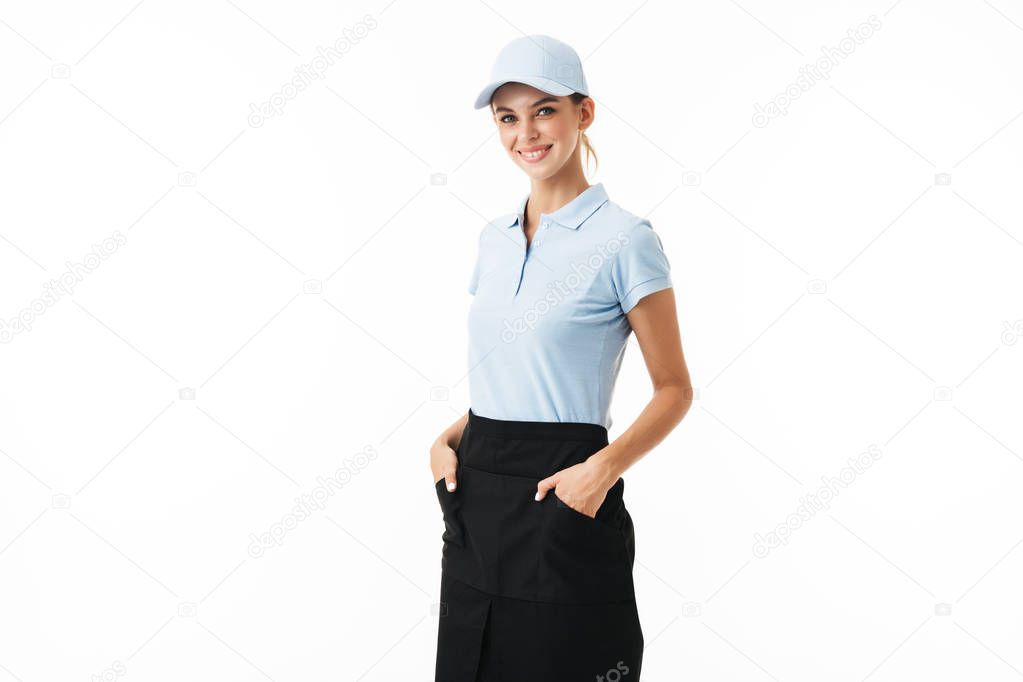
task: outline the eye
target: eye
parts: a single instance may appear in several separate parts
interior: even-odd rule
[[[550,106],[544,106],[537,110],[537,115],[550,115],[557,112],[554,108]],[[498,119],[501,123],[513,123],[515,119],[513,114],[506,114]],[[544,112],[550,112],[545,114]]]

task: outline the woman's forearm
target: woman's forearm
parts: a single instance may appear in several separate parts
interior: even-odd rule
[[[681,421],[692,405],[693,387],[676,384],[669,384],[656,389],[650,401],[633,423],[617,438],[604,448],[589,458],[605,468],[609,487],[613,484],[625,471],[663,440]]]

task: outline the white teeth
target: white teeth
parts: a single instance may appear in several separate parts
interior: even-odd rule
[[[533,152],[520,152],[525,157],[531,159],[536,158],[544,154],[550,147]]]

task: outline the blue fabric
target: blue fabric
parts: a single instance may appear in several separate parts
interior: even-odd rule
[[[478,251],[468,290],[474,297],[468,317],[469,345],[468,356],[470,407],[475,414],[496,419],[527,421],[581,422],[612,426],[609,406],[631,328],[626,315],[644,296],[672,286],[669,261],[649,221],[631,214],[609,200],[603,184],[598,182],[553,213],[540,215],[540,224],[528,249],[522,227],[528,195],[520,200],[517,211],[490,222],[479,233]]]

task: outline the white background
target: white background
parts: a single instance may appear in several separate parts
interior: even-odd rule
[[[471,108],[499,47],[524,33],[546,33],[571,43],[582,56],[596,106],[597,181],[622,207],[650,219],[670,258],[686,355],[699,396],[680,428],[624,475],[637,535],[636,585],[645,639],[644,680],[1017,680],[1023,676],[1023,532],[1021,395],[1023,291],[1023,6],[1011,0],[820,2],[312,2],[128,0],[120,3],[0,3],[0,314],[6,334],[0,355],[0,680],[433,680],[442,522],[427,460],[430,441],[468,408],[465,321],[477,234],[486,221],[512,210],[529,185],[500,147],[487,112]],[[881,25],[763,127],[752,116],[873,14]],[[323,48],[355,29],[362,35],[315,81],[255,127],[249,108],[269,99]],[[295,504],[362,451],[374,455],[317,509],[256,558],[250,538],[287,522]],[[614,396],[614,439],[649,399],[649,384],[634,337]],[[31,330],[9,327],[64,271],[118,231],[125,239],[65,295],[29,314]],[[873,448],[879,457],[807,520],[790,516],[855,457]],[[787,542],[758,558],[753,543],[792,519]]]

